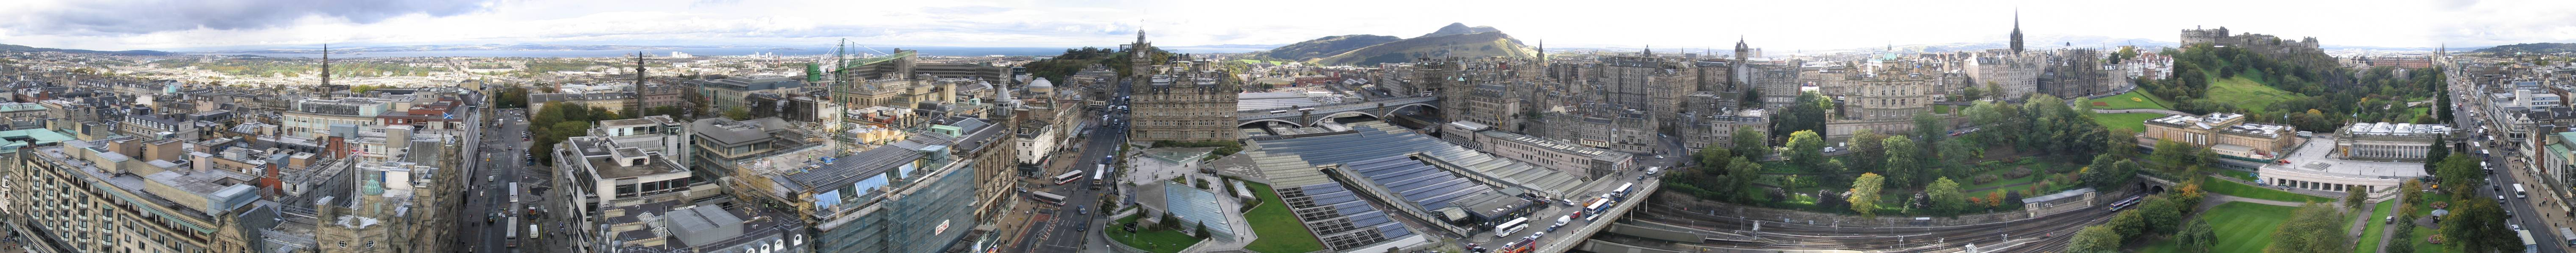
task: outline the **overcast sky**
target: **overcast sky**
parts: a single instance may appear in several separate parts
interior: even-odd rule
[[[2395,47],[2474,46],[2537,42],[2576,42],[2576,0],[2352,0],[2320,1],[2229,0],[2101,1],[1923,1],[1901,0],[1630,1],[1608,0],[1509,1],[1294,0],[1290,1],[1174,0],[1058,1],[984,0],[628,0],[606,1],[528,0],[0,0],[0,44],[104,50],[169,49],[251,46],[297,47],[323,43],[368,45],[484,44],[755,45],[829,45],[844,37],[858,44],[890,46],[1043,47],[1111,46],[1132,40],[1135,29],[1146,29],[1158,45],[1285,44],[1331,35],[1370,34],[1412,38],[1453,22],[1494,27],[1525,41],[1545,40],[1553,47],[1729,47],[1740,35],[1754,46],[1769,49],[1844,49],[1888,45],[2002,41],[2012,27],[2014,10],[2019,9],[2022,30],[2033,36],[2094,36],[2175,41],[2179,30],[2200,26],[2290,37],[2317,37],[2326,45]]]

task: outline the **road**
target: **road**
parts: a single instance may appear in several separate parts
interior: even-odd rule
[[[2493,186],[2476,190],[2477,194],[2454,197],[2454,199],[2488,199],[2504,196],[2505,208],[2514,215],[2508,219],[2508,224],[2520,225],[2531,232],[2533,239],[2541,245],[2539,252],[2549,253],[2568,252],[2562,245],[2566,239],[2555,233],[2559,226],[2545,219],[2554,216],[2564,217],[2564,211],[2554,208],[2542,209],[2557,205],[2540,203],[2548,200],[2547,194],[2533,193],[2537,198],[2517,197],[2513,190],[2513,184],[2522,184],[2526,187],[2546,186],[2541,180],[2528,176],[2529,170],[2511,158],[2516,143],[2500,143],[2482,140],[2490,134],[2500,133],[2485,124],[2481,117],[2492,115],[2476,109],[2476,105],[2463,102],[2475,97],[2455,97],[2453,101],[2462,101],[2462,106],[2454,106],[2454,126],[2475,126],[2475,130],[2468,130],[2471,138],[2481,140],[2467,150],[2472,157],[2479,157],[2497,171],[2488,177]],[[2479,90],[2468,82],[2454,79],[2452,91],[2474,91]],[[2458,79],[2458,72],[2448,75]],[[2470,116],[2472,112],[2478,112],[2478,117]],[[2490,155],[2478,155],[2481,150]]]
[[[522,182],[527,156],[527,143],[522,136],[527,127],[525,119],[507,110],[491,115],[501,125],[484,132],[482,147],[484,160],[479,162],[479,169],[468,171],[466,178],[475,183],[470,188],[472,196],[465,201],[464,213],[460,215],[461,230],[470,231],[465,248],[473,252],[513,252],[514,248],[508,246],[509,239],[503,229],[510,217],[502,217],[495,222],[486,223],[485,215],[496,215],[516,205],[510,201],[508,185],[514,182]],[[528,221],[522,220],[518,228],[522,234]]]
[[[1103,195],[1115,192],[1116,182],[1102,182],[1102,190],[1092,190],[1089,178],[1072,183],[1061,185],[1041,184],[1035,190],[1066,196],[1066,201],[1061,208],[1052,208],[1042,205],[1035,211],[1045,213],[1048,218],[1038,221],[1022,237],[1021,244],[1011,252],[1091,252],[1097,250],[1087,249],[1087,234],[1096,232],[1090,230],[1097,219],[1107,215],[1099,206]],[[1128,104],[1121,99],[1131,92],[1126,85],[1119,85],[1115,96],[1103,100],[1109,102],[1100,111],[1118,124],[1085,115],[1086,121],[1094,127],[1088,133],[1076,136],[1082,143],[1078,158],[1064,161],[1077,163],[1071,169],[1096,171],[1097,167],[1119,150],[1120,146],[1127,142],[1127,129],[1123,123],[1128,121],[1127,112],[1111,109]],[[1048,171],[1040,175],[1058,175],[1065,171]],[[1085,172],[1087,178],[1092,172]],[[1099,178],[1117,178],[1112,176]]]

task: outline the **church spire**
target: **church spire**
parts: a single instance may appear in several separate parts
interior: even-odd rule
[[[330,87],[330,82],[331,72],[329,58],[330,50],[327,42],[323,47],[321,63],[321,87]]]
[[[2018,25],[2018,10],[2016,9],[2013,15],[2013,28],[2010,34],[2010,40],[2009,44],[2010,50],[2014,53],[2020,53],[2025,50],[2024,43],[2024,35]]]

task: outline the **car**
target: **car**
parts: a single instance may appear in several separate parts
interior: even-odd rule
[[[2395,216],[2391,215],[2393,216],[2387,216],[2384,222],[2384,224],[2393,224],[2395,220],[2394,221]]]
[[[2500,195],[2496,195],[2496,198],[2499,203],[2504,203],[2506,202],[2506,198],[2505,197]]]
[[[2517,224],[2510,224],[2508,225],[2510,229],[2510,230],[2519,231],[2524,229]]]

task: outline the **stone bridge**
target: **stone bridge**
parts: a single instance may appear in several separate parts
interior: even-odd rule
[[[1285,123],[1301,127],[1314,125],[1336,117],[1359,115],[1381,118],[1385,118],[1394,112],[1411,107],[1425,107],[1437,109],[1438,97],[1406,97],[1335,104],[1304,108],[1296,108],[1269,110],[1237,111],[1237,127],[1253,126],[1260,122],[1276,122]]]

